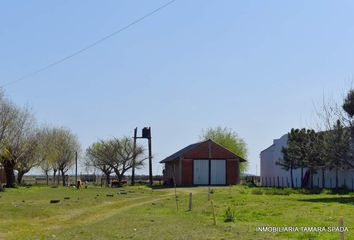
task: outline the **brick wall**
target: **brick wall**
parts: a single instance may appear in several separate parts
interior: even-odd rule
[[[182,162],[182,184],[186,186],[191,185],[193,185],[193,160],[191,159],[183,159]]]
[[[166,183],[170,183],[172,178],[175,182],[179,186],[181,183],[180,175],[181,177],[180,170],[180,161],[178,160],[175,161],[173,161],[165,163],[165,170],[163,178]]]
[[[227,185],[231,185],[238,184],[239,182],[239,165],[238,161],[232,160],[233,159],[228,159],[227,162]]]

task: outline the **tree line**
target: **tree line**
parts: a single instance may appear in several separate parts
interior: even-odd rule
[[[62,127],[43,127],[39,126],[32,112],[26,107],[19,107],[10,100],[0,91],[0,164],[4,169],[6,176],[6,187],[13,187],[17,184],[22,184],[24,175],[34,168],[41,169],[45,176],[47,185],[49,184],[50,174],[52,174],[52,183],[59,185],[62,180],[63,187],[67,185],[66,178],[68,170],[74,165],[76,156],[80,152],[81,147],[77,137],[70,129]],[[89,169],[97,169],[104,174],[107,180],[106,183],[110,183],[111,174],[115,174],[120,183],[123,179],[125,174],[134,167],[138,169],[143,166],[144,158],[144,148],[140,145],[134,145],[132,139],[127,137],[100,140],[94,143],[86,149],[84,165]]]
[[[59,175],[61,175],[62,182],[65,187],[65,176],[67,172],[73,164],[75,160],[75,154],[80,151],[80,144],[76,135],[71,132],[71,130],[63,127],[40,127],[31,111],[26,107],[20,107],[16,105],[1,92],[0,95],[0,164],[4,169],[6,176],[6,187],[13,187],[17,184],[22,184],[23,180],[23,176],[35,167],[41,168],[46,176],[48,185],[49,173],[53,172],[53,181],[57,180],[59,185]],[[15,170],[17,173],[17,180],[15,177]]]
[[[343,102],[342,106],[331,106],[324,104],[320,114],[321,118],[324,123],[325,129],[318,131],[311,129],[292,129],[288,134],[287,146],[282,148],[282,157],[276,163],[290,173],[291,187],[294,187],[293,172],[296,169],[300,169],[301,187],[313,187],[313,176],[317,173],[321,175],[323,189],[326,185],[325,170],[335,171],[335,188],[343,187],[339,185],[339,171],[343,170],[354,169],[354,146],[353,142],[354,130],[354,90],[350,90]]]
[[[34,168],[40,169],[45,174],[47,186],[49,183],[52,174],[52,183],[59,185],[61,179],[63,186],[67,185],[66,179],[67,173],[74,164],[77,156],[81,149],[80,143],[77,137],[70,129],[63,127],[58,127],[40,126],[35,117],[28,107],[20,107],[15,104],[0,91],[0,167],[4,168],[6,176],[6,187],[13,187],[17,184],[21,185],[23,182],[23,176]],[[142,167],[146,159],[145,154],[145,150],[140,144],[134,144],[132,138],[126,136],[121,138],[114,137],[106,140],[99,140],[93,143],[85,150],[84,157],[84,166],[89,170],[97,170],[105,176],[107,185],[109,185],[112,173],[121,182],[127,172],[133,168],[138,169]],[[240,157],[246,158],[247,150],[245,141],[236,134],[232,129],[218,127],[216,128],[210,128],[203,132],[200,138],[201,140],[212,139],[218,143],[229,149]],[[241,171],[245,171],[247,165],[241,165]]]

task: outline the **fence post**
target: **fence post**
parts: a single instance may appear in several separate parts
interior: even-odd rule
[[[344,227],[344,221],[342,215],[339,219],[339,227],[342,228]],[[340,237],[341,240],[344,240],[344,232],[340,231],[339,233]]]
[[[344,186],[347,190],[347,178],[344,178]]]
[[[176,190],[176,183],[174,183],[175,192],[175,196],[176,206],[177,212],[179,210],[178,205],[178,198]]]
[[[208,188],[208,201],[210,201],[211,197],[210,186]]]
[[[189,197],[189,211],[192,211],[192,192],[190,192]]]
[[[346,178],[344,178],[344,185],[347,190],[346,182]]]
[[[289,186],[289,182],[288,177],[286,177],[287,186],[289,189],[290,184]]]
[[[297,178],[296,176],[295,181],[295,187],[296,189],[298,185],[297,181],[298,183]]]
[[[279,182],[279,176],[277,176],[277,187],[279,188],[280,187]]]
[[[211,204],[213,216],[213,224],[216,225],[216,218],[214,205],[213,200],[211,200]]]

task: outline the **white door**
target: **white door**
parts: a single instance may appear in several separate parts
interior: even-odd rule
[[[226,183],[226,161],[224,160],[211,160],[211,185],[225,185]]]
[[[193,161],[194,165],[193,167],[194,169],[194,179],[193,181],[195,185],[208,185],[209,183],[209,160],[195,160]]]

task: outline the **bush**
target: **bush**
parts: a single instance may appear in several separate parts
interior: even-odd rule
[[[235,214],[233,210],[232,211],[230,207],[229,207],[225,210],[224,221],[225,222],[234,222],[235,220]]]
[[[244,189],[239,189],[238,192],[240,194],[247,194],[247,191]]]
[[[264,193],[267,195],[289,195],[294,192],[290,189],[273,188],[272,188],[270,189],[265,189]]]
[[[263,193],[262,189],[256,188],[252,190],[251,193],[257,195],[262,195]]]
[[[243,186],[248,186],[246,187],[253,188],[258,186],[252,181],[247,181],[242,183]]]
[[[350,190],[344,187],[340,187],[342,188],[335,189],[331,189],[330,194],[334,194],[345,195],[349,194]]]
[[[299,189],[297,192],[300,194],[321,194],[323,191],[324,190],[319,188],[316,188],[312,189]]]

